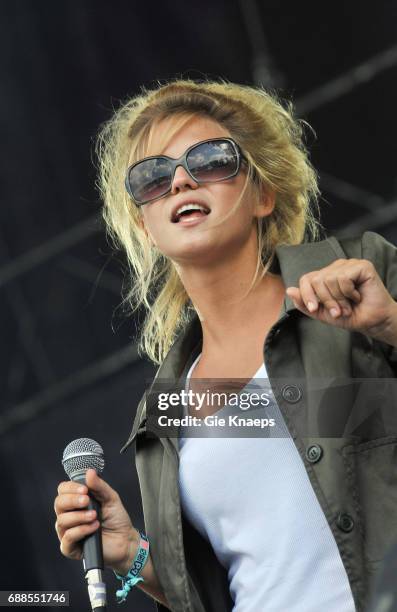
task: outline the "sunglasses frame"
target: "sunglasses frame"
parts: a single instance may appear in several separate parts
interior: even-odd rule
[[[126,173],[125,183],[125,187],[129,195],[138,207],[162,198],[171,192],[176,169],[177,167],[182,166],[189,175],[197,184],[222,182],[236,176],[240,170],[242,161],[247,161],[239,146],[232,138],[226,137],[219,137],[204,140],[196,143],[189,147],[181,157],[177,159],[164,155],[154,155],[142,159],[129,166]],[[192,174],[187,165],[187,157],[192,150],[201,145],[214,142],[226,142],[232,145],[237,157],[237,162],[236,171],[226,177],[212,181],[206,180],[202,181],[195,178]],[[130,188],[129,181],[130,172],[137,166],[151,159],[164,159],[171,163],[171,171],[170,186],[168,190],[160,196],[148,200],[142,201],[138,200],[134,197]]]

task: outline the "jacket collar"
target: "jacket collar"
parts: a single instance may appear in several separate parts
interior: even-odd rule
[[[329,265],[338,258],[346,258],[346,255],[337,239],[333,236],[318,242],[305,243],[297,245],[281,245],[276,248],[276,255],[274,265],[275,271],[281,274],[285,287],[299,287],[299,279],[305,274],[320,269]],[[297,310],[294,305],[292,300],[286,294],[285,298],[286,312]]]

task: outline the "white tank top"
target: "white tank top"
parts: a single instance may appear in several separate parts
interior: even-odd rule
[[[255,437],[241,437],[241,428],[231,427],[229,431],[234,438],[224,433],[224,428],[196,428],[181,428],[179,482],[182,510],[189,521],[211,544],[220,563],[227,569],[231,596],[234,602],[233,612],[355,612],[355,607],[349,581],[333,535],[312,487],[302,460],[290,435],[269,385],[264,363],[250,382],[240,393],[248,389],[265,389],[271,399],[268,406],[248,410],[244,416],[275,418],[276,426],[256,430]],[[242,414],[241,408],[226,405],[215,413],[227,420],[229,415]],[[200,354],[189,370],[186,380],[186,392],[191,374],[200,357]]]

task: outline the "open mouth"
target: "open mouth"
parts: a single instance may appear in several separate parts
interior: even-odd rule
[[[210,210],[208,207],[201,204],[192,203],[188,203],[178,208],[173,215],[171,220],[173,223],[177,223],[183,218],[188,218],[192,219],[195,218],[199,218],[210,214]]]

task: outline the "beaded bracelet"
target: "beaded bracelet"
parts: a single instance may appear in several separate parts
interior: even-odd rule
[[[143,532],[139,531],[140,537],[139,547],[129,571],[124,577],[115,572],[114,573],[117,578],[122,581],[122,589],[116,591],[117,603],[121,603],[125,601],[132,587],[136,585],[139,582],[144,580],[139,574],[144,567],[149,555],[149,541],[147,537]]]

